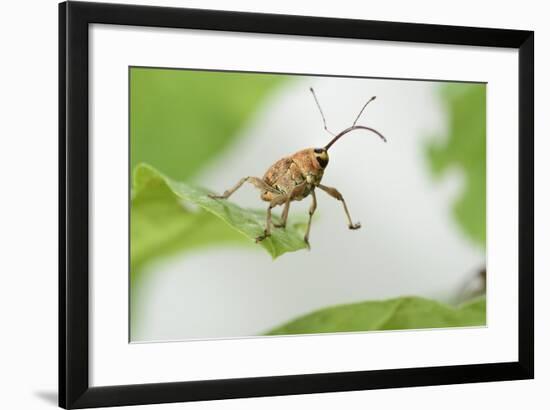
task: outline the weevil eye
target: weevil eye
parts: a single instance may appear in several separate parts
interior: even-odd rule
[[[321,167],[321,168],[325,168],[328,164],[329,160],[328,154],[326,149],[322,148],[315,148],[314,150],[315,156],[317,161]]]

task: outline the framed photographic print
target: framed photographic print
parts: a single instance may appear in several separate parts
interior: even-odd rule
[[[59,5],[60,184],[59,403],[65,409],[521,379],[534,377],[533,306],[533,174],[534,32],[527,31],[93,3],[66,2]]]

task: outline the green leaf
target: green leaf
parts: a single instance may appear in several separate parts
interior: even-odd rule
[[[319,310],[301,317],[268,332],[267,335],[279,335],[325,333],[364,331],[410,329],[454,327],[463,326],[476,326],[485,325],[485,298],[481,298],[457,308],[451,307],[442,303],[418,297],[402,297],[381,301],[370,301],[331,307]]]
[[[442,88],[442,98],[447,108],[449,115],[449,134],[443,143],[429,143],[427,149],[428,158],[432,170],[436,176],[440,176],[447,170],[453,167],[457,167],[464,172],[465,178],[464,188],[454,204],[453,209],[454,216],[468,237],[485,248],[486,236],[486,108],[486,84],[449,84]]]
[[[130,117],[131,163],[132,169],[138,164],[144,162],[152,165],[168,176],[181,180],[188,180],[220,152],[232,143],[240,130],[250,121],[254,114],[271,91],[289,76],[257,74],[131,67],[130,72]]]
[[[244,243],[264,248],[274,258],[288,252],[296,251],[307,247],[303,240],[304,228],[303,223],[288,223],[286,229],[273,228],[271,237],[264,240],[259,245],[255,245],[255,238],[263,233],[267,211],[244,209],[226,200],[212,199],[207,195],[211,192],[203,188],[172,180],[150,166],[142,164],[135,168],[131,206],[131,263],[133,272],[146,261],[156,256],[197,247],[219,243]],[[280,220],[274,216],[275,222]]]
[[[145,168],[137,168],[134,177],[134,184],[131,205],[131,238],[130,255],[131,271],[134,278],[145,263],[152,259],[178,252],[188,251],[195,248],[220,244],[232,244],[245,245],[247,241],[228,225],[210,213],[203,210],[193,212],[182,205],[179,198],[173,193],[163,178]]]

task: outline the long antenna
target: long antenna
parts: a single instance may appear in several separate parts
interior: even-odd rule
[[[315,93],[314,89],[311,87],[310,86],[310,90],[313,96],[320,113],[322,118],[325,131],[334,136],[335,134],[329,130],[328,129],[326,123],[325,117],[322,110]]]
[[[352,125],[352,127],[356,125],[356,124],[366,107],[369,103],[376,99],[376,96],[373,96],[367,101],[360,111]]]
[[[365,130],[370,131],[376,134],[385,142],[387,142],[386,138],[379,132],[376,130],[372,128],[364,126],[358,125],[354,125],[350,127],[341,132],[332,139],[323,149],[327,150],[339,139],[344,135],[354,130]]]

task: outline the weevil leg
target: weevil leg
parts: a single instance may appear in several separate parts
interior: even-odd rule
[[[249,176],[241,179],[234,187],[230,189],[225,191],[222,195],[218,195],[210,194],[208,196],[215,199],[227,199],[236,191],[246,182],[250,183],[261,190],[279,194],[280,192],[274,188],[270,186],[261,179],[256,177]]]
[[[285,228],[287,222],[290,204],[293,199],[300,195],[300,191],[303,191],[307,184],[304,182],[295,186],[290,193],[291,194],[284,195],[285,201],[285,206],[281,215],[282,223],[280,224],[274,224],[275,227],[280,228]]]
[[[290,204],[291,200],[291,196],[287,196],[286,198],[285,205],[283,211],[281,215],[282,222],[279,224],[273,223],[274,227],[281,228],[285,228],[286,226],[287,221],[288,217]]]
[[[264,233],[256,238],[256,243],[260,242],[270,236],[271,236],[272,216],[272,210],[275,206],[280,205],[286,200],[286,195],[279,195],[272,200],[269,205],[267,210],[266,225],[264,231]]]
[[[271,204],[268,207],[267,212],[266,227],[265,225],[264,233],[256,238],[256,243],[258,243],[265,239],[271,235],[271,211],[273,207]]]
[[[334,198],[342,202],[348,221],[348,225],[349,229],[358,229],[362,226],[359,222],[355,224],[353,223],[348,209],[345,201],[343,197],[339,191],[337,189],[319,184],[318,187],[327,193]]]
[[[310,248],[309,239],[310,230],[311,226],[312,218],[317,206],[316,196],[314,190],[311,191],[312,200],[311,207],[310,205],[309,212],[309,218],[307,227],[306,232],[304,238],[305,243],[307,244],[308,248]]]

